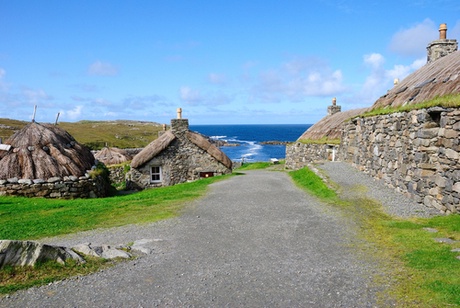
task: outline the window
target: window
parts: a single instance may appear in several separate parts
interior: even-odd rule
[[[151,183],[156,183],[161,182],[162,178],[161,173],[161,167],[159,166],[152,166],[150,170],[151,176]]]

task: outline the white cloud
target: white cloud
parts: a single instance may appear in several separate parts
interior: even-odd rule
[[[43,90],[42,89],[36,90],[26,88],[22,90],[22,95],[27,102],[32,104],[36,104],[41,103],[45,101],[53,100],[54,99]]]
[[[364,106],[369,106],[369,104],[373,104],[375,100],[383,94],[387,92],[387,90],[393,87],[393,82],[397,77],[400,81],[413,72],[421,67],[427,62],[425,57],[414,60],[410,65],[395,65],[390,69],[384,69],[385,58],[381,54],[375,53],[367,55],[363,55],[363,61],[365,65],[371,69],[371,70],[360,90],[354,99],[362,102]]]
[[[226,76],[224,74],[210,73],[208,76],[208,80],[211,84],[222,85],[226,84],[227,80]]]
[[[71,120],[77,120],[82,114],[83,106],[81,105],[77,105],[72,109],[65,111],[60,111],[60,114],[70,119]]]
[[[193,104],[198,104],[202,102],[203,100],[203,98],[201,94],[198,90],[194,90],[188,86],[184,86],[180,88],[180,99],[188,103]]]
[[[435,40],[439,37],[438,26],[431,20],[427,18],[420,23],[414,25],[409,28],[400,30],[395,34],[393,36],[389,48],[394,52],[406,56],[413,56],[420,57],[421,55],[426,53],[426,47],[429,42]]]
[[[88,69],[88,73],[89,75],[100,76],[113,76],[118,74],[118,68],[110,63],[98,61],[96,61],[90,65]]]
[[[258,80],[252,87],[250,95],[252,99],[275,103],[283,101],[288,101],[295,102],[304,101],[306,97],[315,96],[333,96],[345,92],[346,88],[343,82],[342,70],[332,70],[329,65],[320,59],[314,58],[297,58],[293,60],[282,64],[279,68],[266,71],[261,73]]]
[[[381,54],[375,53],[371,53],[373,54],[365,55],[364,58],[364,63],[373,68],[378,68],[382,66],[385,60],[383,56]]]

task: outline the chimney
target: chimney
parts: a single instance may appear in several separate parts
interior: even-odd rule
[[[177,108],[177,118],[171,120],[171,131],[175,134],[182,134],[188,131],[189,130],[189,126],[188,119],[182,119],[182,108]]]
[[[440,58],[445,56],[458,50],[458,44],[456,39],[447,39],[447,24],[444,23],[439,26],[439,39],[432,42],[428,44],[427,49],[427,63],[432,63]]]
[[[328,106],[327,111],[328,111],[328,115],[332,115],[336,113],[341,112],[341,106],[337,106],[336,103],[337,101],[335,97],[332,100],[332,105],[330,106]]]

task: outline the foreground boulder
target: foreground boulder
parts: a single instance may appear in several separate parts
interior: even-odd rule
[[[44,244],[36,242],[30,241],[4,240],[0,240],[0,269],[6,266],[34,266],[37,262],[54,261],[63,264],[70,259],[74,260],[80,263],[85,263],[84,259],[69,248]]]

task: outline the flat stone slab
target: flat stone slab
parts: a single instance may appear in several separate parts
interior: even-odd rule
[[[434,240],[437,242],[441,243],[452,244],[457,243],[458,241],[450,239],[451,238],[435,238]]]
[[[431,233],[435,233],[439,232],[437,229],[433,228],[425,227],[427,228],[423,228],[423,230],[424,230]]]

